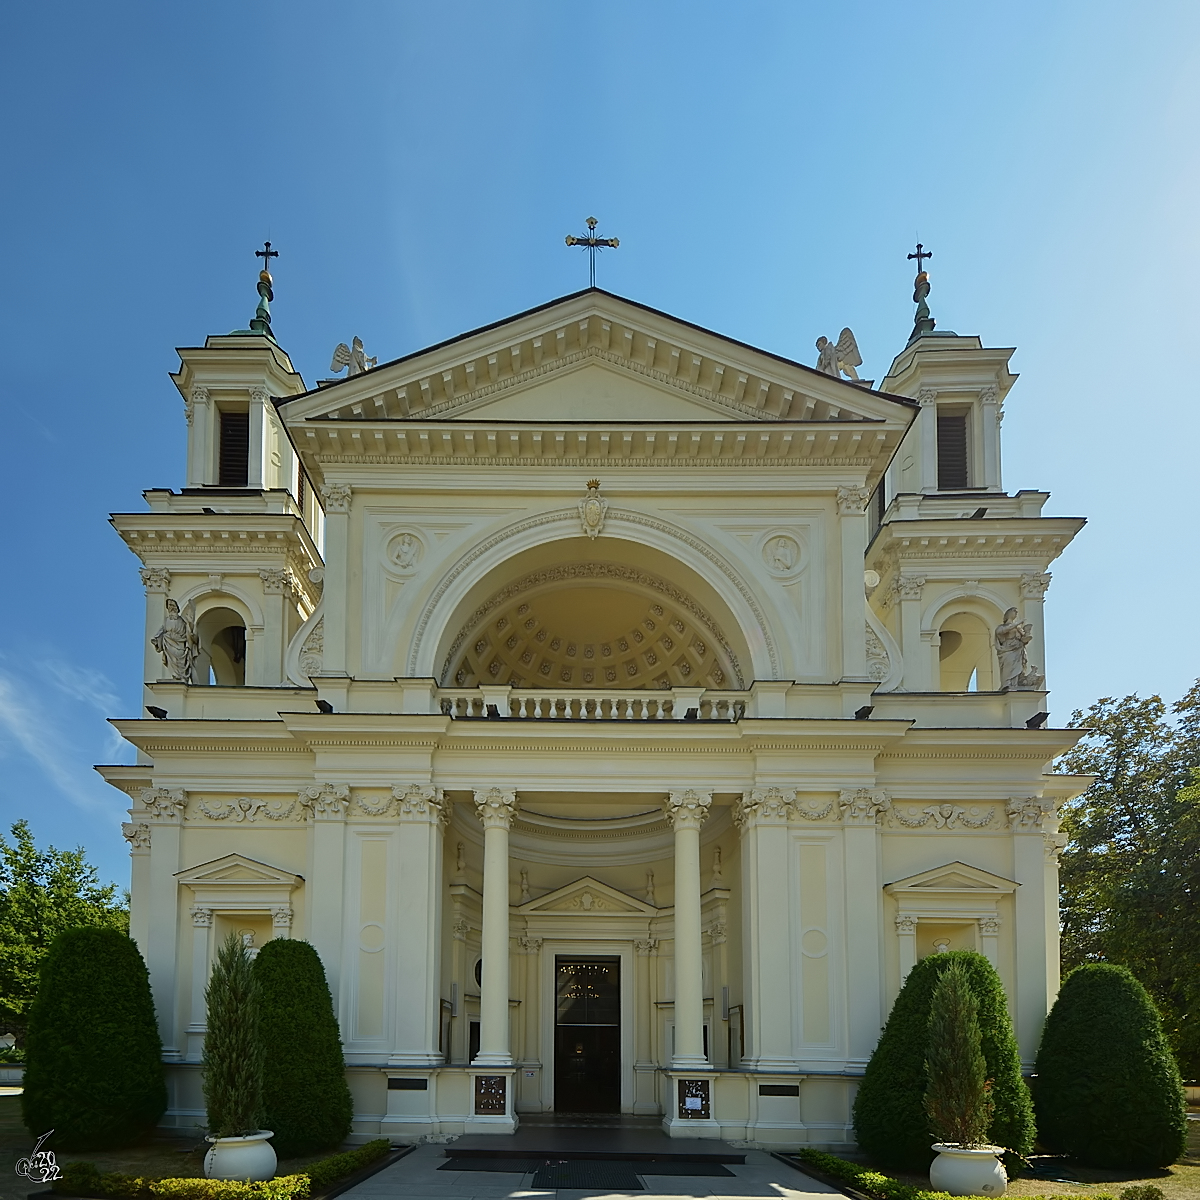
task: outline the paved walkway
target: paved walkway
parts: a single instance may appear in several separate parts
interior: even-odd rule
[[[481,1200],[594,1200],[608,1196],[627,1197],[631,1200],[690,1197],[762,1198],[766,1200],[801,1200],[838,1194],[833,1189],[804,1175],[761,1151],[745,1150],[745,1165],[729,1165],[733,1177],[693,1177],[653,1176],[653,1163],[635,1164],[632,1169],[642,1177],[647,1189],[643,1192],[611,1192],[603,1190],[534,1190],[529,1186],[533,1174],[438,1170],[446,1163],[446,1145],[426,1145],[344,1193],[338,1200]]]

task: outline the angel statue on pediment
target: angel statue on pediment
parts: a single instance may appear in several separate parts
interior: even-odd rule
[[[362,340],[356,336],[352,340],[352,345],[348,346],[344,343],[339,343],[333,354],[330,371],[336,373],[348,367],[347,378],[363,373],[377,365],[377,356],[367,357]]]
[[[194,666],[199,652],[199,642],[195,627],[195,605],[190,600],[181,613],[177,600],[168,597],[162,627],[151,639],[152,646],[161,654],[164,667],[170,672],[171,678],[184,683],[192,683]]]
[[[844,328],[835,346],[824,336],[817,338],[816,345],[819,355],[816,369],[839,379],[843,373],[852,380],[859,380],[856,368],[863,364],[854,335],[849,328]]]

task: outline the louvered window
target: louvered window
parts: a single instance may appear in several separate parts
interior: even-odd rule
[[[962,490],[969,487],[968,471],[967,414],[944,414],[939,412],[937,419],[938,490]]]
[[[249,414],[245,412],[230,412],[222,411],[220,417],[219,486],[246,487],[248,482],[249,425]]]
[[[298,465],[297,474],[296,502],[303,519],[305,507],[305,490],[306,486],[304,468]]]

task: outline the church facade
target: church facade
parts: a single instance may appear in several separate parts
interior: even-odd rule
[[[150,968],[170,1082],[169,1124],[200,1125],[205,981],[221,938],[305,937],[321,954],[339,1018],[358,1137],[428,1138],[513,1129],[525,1113],[625,1113],[659,1117],[668,1133],[780,1145],[847,1145],[854,1090],[905,974],[919,957],[952,947],[981,950],[1000,972],[1027,1063],[1057,987],[1057,807],[1087,783],[1046,769],[1079,735],[1047,727],[1042,608],[1052,563],[1084,522],[1043,515],[1045,492],[1003,490],[999,434],[1012,350],[986,348],[978,338],[917,331],[878,388],[798,364],[593,288],[381,366],[342,346],[352,374],[308,389],[263,320],[178,353],[189,444],[184,487],[146,492],[147,511],[112,518],[139,562],[146,591],[145,718],[115,721],[138,762],[99,770],[131,799],[132,929]]]

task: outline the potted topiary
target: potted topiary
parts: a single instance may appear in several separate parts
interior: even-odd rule
[[[203,1165],[208,1178],[232,1180],[267,1180],[273,1178],[278,1159],[269,1142],[273,1131],[261,1129],[264,1059],[259,1024],[259,991],[250,956],[237,935],[231,933],[220,947],[206,991],[207,1025],[203,1057],[203,1087],[208,1119],[210,1149]]]
[[[978,1007],[963,963],[950,962],[937,980],[931,1000],[926,1063],[927,1083],[924,1104],[937,1156],[928,1171],[932,1188],[957,1196],[1002,1196],[1007,1190],[1007,1174],[998,1156],[1005,1150],[986,1141],[995,1108],[983,1054]]]

